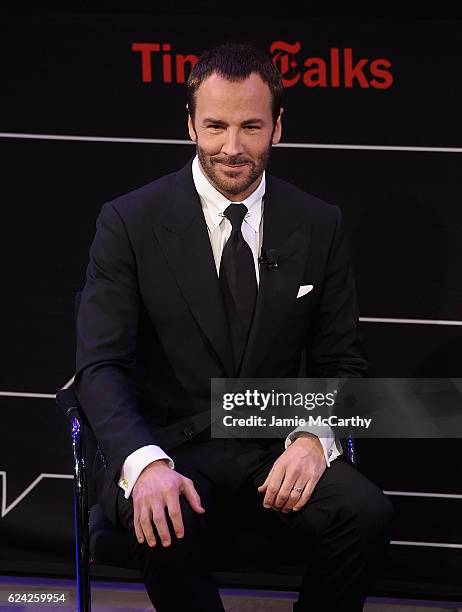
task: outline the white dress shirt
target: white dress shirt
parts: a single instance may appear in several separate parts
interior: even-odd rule
[[[229,205],[231,201],[221,194],[208,180],[202,171],[197,155],[192,164],[192,171],[195,187],[198,193],[207,227],[216,268],[218,275],[223,250],[232,228],[230,221],[224,215],[224,211]],[[257,286],[259,282],[259,269],[258,260],[261,250],[263,235],[263,215],[265,184],[265,172],[257,188],[249,197],[241,201],[248,209],[241,227],[242,234],[252,251],[255,267]],[[167,460],[170,467],[174,468],[174,461],[157,445],[148,445],[138,449],[128,456],[122,467],[119,484],[125,490],[125,498],[129,497],[138,477],[144,468],[154,461],[161,459]],[[341,454],[338,449],[333,436],[319,438],[322,445],[327,466],[330,466],[330,462]],[[301,426],[290,433],[285,440],[285,449],[291,444],[299,432],[309,432],[309,428]]]

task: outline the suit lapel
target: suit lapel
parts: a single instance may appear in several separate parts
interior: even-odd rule
[[[193,316],[213,348],[217,358],[221,363],[227,375],[232,377],[234,370],[227,321],[222,297],[209,237],[199,198],[192,179],[191,162],[180,171],[173,175],[170,201],[166,207],[162,222],[154,225],[154,231]]]
[[[240,374],[242,378],[254,376],[258,366],[269,350],[290,308],[294,303],[302,280],[309,240],[306,225],[298,207],[288,199],[287,192],[279,187],[271,177],[267,177],[267,183],[264,204],[264,211],[262,255],[271,249],[276,249],[278,268],[270,269],[264,264],[260,264],[260,282],[254,318]]]

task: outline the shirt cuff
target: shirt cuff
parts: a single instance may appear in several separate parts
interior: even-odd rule
[[[128,499],[139,476],[146,466],[157,460],[163,459],[167,460],[170,468],[174,470],[174,462],[159,446],[153,445],[147,445],[136,450],[127,457],[122,467],[118,484],[124,490],[126,499]]]
[[[335,437],[319,437],[312,433],[313,432],[303,430],[301,426],[295,430],[289,433],[285,441],[285,449],[287,449],[301,434],[306,433],[318,437],[319,440],[322,446],[327,467],[330,467],[330,463],[341,454],[338,450],[335,441]]]

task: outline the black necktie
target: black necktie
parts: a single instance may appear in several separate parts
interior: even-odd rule
[[[257,286],[254,261],[251,249],[242,235],[241,226],[244,218],[248,211],[245,205],[241,203],[231,203],[223,213],[231,222],[232,230],[223,250],[220,267],[219,278],[224,300],[230,331],[233,350],[236,374],[238,374],[246,345],[254,312],[257,293]]]

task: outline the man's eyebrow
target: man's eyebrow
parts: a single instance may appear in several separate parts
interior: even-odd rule
[[[254,124],[263,125],[264,123],[264,121],[262,119],[258,118],[251,118],[253,119],[249,119],[243,122],[242,121],[242,125],[251,125],[249,124],[256,125]]]
[[[205,118],[204,117],[203,124],[208,123],[224,126],[228,125],[224,121],[216,119],[209,117]]]
[[[207,117],[203,119],[203,124],[212,124],[221,126],[225,127],[228,125],[225,121],[217,119],[211,117]],[[244,121],[240,124],[244,126],[251,125],[263,125],[264,121],[259,118],[251,118]]]

